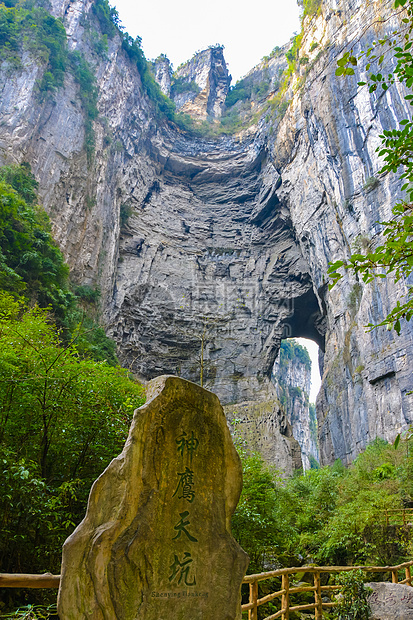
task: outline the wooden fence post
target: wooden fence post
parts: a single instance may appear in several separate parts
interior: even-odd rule
[[[289,609],[290,605],[289,596],[289,574],[282,574],[282,589],[287,591],[282,595],[281,603],[281,607],[284,611],[281,616],[282,620],[289,620]]]
[[[322,620],[322,604],[321,589],[321,585],[320,572],[315,572],[314,575],[315,597],[315,620]]]
[[[410,586],[412,586],[411,570],[410,565],[409,567],[405,567],[405,575],[407,583]]]
[[[394,571],[393,569],[392,574],[392,583],[393,583],[397,584],[398,582],[398,571],[396,570]]]
[[[250,603],[254,603],[254,607],[248,611],[248,620],[257,620],[258,615],[257,612],[258,589],[258,581],[255,581],[249,584],[250,593],[249,600]]]

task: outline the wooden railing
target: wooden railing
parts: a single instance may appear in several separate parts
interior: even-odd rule
[[[60,580],[60,575],[52,575],[51,573],[47,573],[39,575],[29,574],[12,574],[0,573],[0,587],[15,588],[59,588]]]
[[[412,580],[411,569],[413,560],[396,566],[373,567],[369,566],[348,566],[340,567],[336,566],[324,567],[309,566],[285,568],[267,572],[245,576],[242,584],[249,584],[249,602],[241,606],[242,611],[248,611],[248,620],[258,620],[258,607],[281,597],[281,609],[271,615],[266,617],[265,620],[274,620],[278,618],[289,620],[289,612],[311,610],[315,610],[315,620],[322,620],[322,610],[334,606],[335,602],[323,602],[322,597],[323,592],[333,592],[341,587],[336,585],[321,585],[321,575],[325,573],[330,574],[351,571],[360,569],[365,572],[378,573],[392,573],[392,582],[412,586]],[[48,572],[42,575],[22,574],[0,574],[0,588],[59,588],[60,580],[60,575],[53,575]],[[259,599],[258,594],[258,583],[272,578],[281,577],[281,590],[269,594]],[[289,582],[292,574],[313,573],[313,585],[295,586]],[[296,594],[314,591],[314,602],[301,605],[291,603],[291,596]],[[399,581],[399,573],[403,569],[405,573],[405,578]]]
[[[280,569],[263,573],[244,576],[243,584],[249,584],[249,602],[241,606],[243,611],[248,611],[248,620],[258,620],[258,607],[281,597],[281,609],[271,615],[266,617],[265,620],[274,620],[279,617],[283,620],[289,620],[289,613],[296,611],[315,610],[315,620],[322,620],[322,610],[334,606],[335,602],[323,602],[322,597],[323,592],[333,592],[341,587],[336,585],[321,585],[321,574],[326,573],[330,574],[356,570],[360,569],[366,572],[379,573],[391,572],[393,583],[412,585],[411,567],[413,566],[413,561],[390,567],[352,566],[340,567],[336,566],[328,567],[320,567],[308,566]],[[258,582],[277,577],[282,577],[281,589],[258,599]],[[295,586],[290,584],[290,574],[314,573],[313,585],[303,586]],[[292,595],[306,592],[314,592],[314,602],[300,605],[294,604],[290,601]],[[399,581],[399,574],[401,570],[405,570],[405,579]]]
[[[398,522],[402,521],[403,526],[413,522],[413,508],[404,509],[385,509],[386,526],[388,526],[393,522],[397,521]]]

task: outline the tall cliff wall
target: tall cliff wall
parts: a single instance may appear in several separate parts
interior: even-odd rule
[[[382,328],[366,333],[365,326],[371,322],[378,322],[406,292],[406,281],[396,285],[390,279],[367,286],[353,278],[347,278],[340,287],[328,292],[325,286],[326,261],[345,256],[359,244],[368,243],[373,247],[380,242],[378,221],[389,219],[391,207],[400,195],[399,184],[395,176],[378,174],[381,165],[376,152],[382,130],[396,126],[399,119],[410,115],[399,85],[387,92],[368,93],[367,87],[357,87],[357,82],[366,76],[361,66],[353,79],[342,81],[334,75],[336,56],[351,43],[356,53],[370,44],[380,33],[392,31],[395,26],[390,14],[383,14],[381,5],[360,3],[356,0],[341,4],[334,2],[324,4],[322,14],[307,25],[300,54],[312,60],[311,48],[316,41],[321,55],[306,77],[304,90],[293,95],[292,102],[270,145],[275,166],[281,171],[282,185],[278,195],[289,210],[300,247],[310,269],[312,282],[325,308],[326,326],[322,388],[317,404],[322,462],[330,462],[339,457],[348,462],[377,435],[390,440],[412,421],[411,368],[412,352],[412,328],[406,323],[400,337]]]
[[[86,154],[84,113],[74,77],[67,71],[63,87],[40,103],[35,84],[45,67],[29,52],[24,53],[22,70],[12,72],[4,61],[0,68],[0,163],[29,161],[40,185],[41,197],[53,220],[53,230],[77,281],[101,286],[104,323],[118,343],[120,359],[135,373],[146,379],[168,372],[198,381],[202,373],[204,385],[218,394],[224,403],[272,402],[276,396],[270,377],[282,337],[303,336],[316,340],[324,352],[322,389],[317,404],[322,462],[330,462],[339,457],[348,463],[376,434],[389,439],[413,421],[410,368],[413,360],[412,330],[405,324],[400,337],[381,329],[366,333],[364,325],[381,317],[405,291],[406,283],[388,280],[366,286],[348,276],[329,293],[326,280],[327,262],[348,255],[354,243],[379,243],[377,221],[387,218],[400,187],[395,175],[380,176],[376,149],[381,131],[409,114],[399,86],[374,95],[356,86],[363,72],[344,82],[334,77],[335,59],[351,42],[361,50],[379,33],[395,26],[379,1],[364,5],[361,0],[325,1],[319,15],[307,20],[300,50],[299,76],[284,96],[290,101],[283,117],[276,106],[266,112],[258,124],[237,136],[208,139],[187,134],[157,115],[152,101],[146,94],[136,65],[123,50],[120,35],[109,38],[107,56],[98,55],[90,44],[85,27],[85,14],[99,28],[88,0],[53,0],[52,13],[64,20],[70,49],[81,51],[94,69],[97,81],[99,118],[94,122],[96,148],[92,161]],[[285,458],[285,467],[294,467],[294,449]],[[282,424],[273,407],[273,427]]]

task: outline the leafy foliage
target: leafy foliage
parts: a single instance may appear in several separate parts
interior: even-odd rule
[[[57,617],[57,609],[56,604],[52,604],[45,607],[42,605],[34,605],[30,604],[20,608],[13,612],[6,614],[2,615],[3,620],[47,620]]]
[[[28,205],[32,206],[37,203],[37,194],[38,184],[31,172],[31,167],[27,162],[23,162],[20,166],[4,166],[0,168],[0,180],[7,184],[12,186],[13,188]]]
[[[0,287],[5,290],[23,293],[44,307],[50,305],[56,316],[62,319],[66,311],[75,299],[67,287],[68,269],[61,253],[51,235],[48,217],[42,209],[34,204],[36,196],[37,185],[28,165],[19,167],[11,166],[0,169],[0,178],[9,180],[10,184],[0,180]],[[26,196],[28,203],[22,197]]]
[[[280,366],[285,367],[289,365],[292,360],[297,359],[300,363],[304,364],[307,370],[310,371],[311,369],[311,359],[309,355],[308,350],[293,339],[285,339],[281,342],[280,351]]]
[[[105,360],[115,367],[118,363],[115,352],[115,344],[107,338],[103,330],[92,317],[97,312],[92,312],[91,306],[96,306],[100,295],[99,291],[85,286],[76,286],[71,291],[68,277],[69,271],[62,254],[52,238],[48,216],[37,204],[37,184],[27,163],[20,166],[7,166],[0,168],[0,288],[23,297],[32,304],[36,303],[42,308],[48,307],[53,314],[55,320],[63,330],[60,335],[67,343],[76,332],[78,353],[99,361]]]
[[[360,569],[356,571],[346,572],[339,575],[338,582],[341,586],[340,593],[337,604],[333,612],[333,618],[340,620],[367,620],[371,617],[371,612],[368,600],[369,591],[365,586],[363,573]]]
[[[175,105],[170,99],[163,94],[159,86],[155,81],[141,46],[141,36],[134,39],[126,33],[123,36],[122,47],[132,61],[135,62],[141,77],[144,89],[155,105],[155,110],[160,114],[171,120],[175,120]]]
[[[59,572],[62,543],[84,515],[87,498],[91,484],[113,457],[120,452],[127,434],[133,410],[143,402],[142,390],[117,363],[114,344],[89,315],[97,313],[100,290],[81,284],[70,291],[67,266],[51,235],[48,216],[37,204],[37,184],[28,165],[0,167],[0,288],[0,373],[0,465],[2,476],[0,495],[0,572]],[[50,612],[30,606],[16,613],[16,618],[46,618]],[[18,592],[10,593],[9,598],[24,602]],[[58,320],[59,329],[52,319]]]
[[[188,82],[184,80],[186,79],[182,77],[178,77],[173,79],[171,87],[171,98],[179,94],[187,92],[199,93],[201,89],[194,80]]]
[[[385,509],[393,509],[411,501],[413,490],[411,480],[413,461],[408,445],[409,440],[402,439],[403,450],[396,450],[382,440],[375,440],[356,460],[347,470],[339,460],[333,466],[310,470],[303,474],[284,480],[266,467],[257,455],[246,455],[241,448],[241,458],[244,468],[244,486],[240,502],[233,519],[233,533],[252,558],[249,572],[260,572],[270,565],[295,566],[307,563],[326,565],[350,565],[357,564],[390,565],[405,561],[411,552],[411,543],[403,527],[386,526]]]
[[[0,494],[1,525],[3,534],[0,545],[0,570],[4,572],[42,572],[46,570],[59,570],[61,544],[83,516],[88,492],[92,482],[121,450],[127,434],[133,410],[142,403],[142,387],[131,380],[125,370],[80,357],[76,344],[76,336],[65,346],[61,344],[58,331],[50,321],[47,312],[37,307],[26,309],[9,295],[4,293],[0,295],[0,444],[2,452],[1,462],[3,483]]]
[[[236,102],[245,100],[251,98],[252,88],[252,84],[244,80],[239,80],[234,87],[230,89],[227,95],[225,102],[225,106],[228,108],[233,106]]]
[[[20,57],[22,49],[26,49],[39,58],[45,64],[45,70],[42,79],[38,85],[42,98],[47,91],[53,92],[62,86],[67,63],[67,50],[66,33],[62,22],[54,17],[42,7],[34,7],[28,2],[11,6],[0,5],[0,58],[9,61],[15,68],[21,65]]]
[[[120,25],[119,14],[115,7],[110,7],[108,0],[94,0],[92,7],[92,11],[98,20],[101,32],[108,37],[111,38],[119,31]]]
[[[319,9],[321,5],[321,0],[298,0],[298,5],[302,7],[303,9],[302,20],[307,16],[312,16],[318,13]]]
[[[66,31],[61,21],[55,18],[42,7],[34,7],[28,2],[9,7],[0,4],[0,60],[4,59],[18,69],[21,65],[20,55],[26,49],[44,64],[44,72],[41,80],[38,84],[40,99],[44,99],[47,93],[53,93],[63,85],[65,72],[69,67],[79,85],[79,93],[85,115],[85,146],[89,162],[94,151],[94,141],[93,122],[97,117],[97,92],[94,73],[85,58],[77,51],[69,53],[67,47]],[[103,16],[116,10],[110,8],[106,0],[96,0],[93,8],[96,12],[100,24],[105,23]],[[112,28],[116,29],[114,23],[108,18]]]
[[[296,65],[298,60],[298,56],[301,43],[303,36],[303,31],[299,34],[295,35],[292,39],[292,44],[286,54],[286,58],[288,62],[288,76],[294,73],[296,69]]]
[[[243,449],[239,447],[240,454],[243,466],[243,488],[237,508],[232,519],[232,531],[234,536],[250,557],[249,572],[259,572],[264,569],[266,558],[272,555],[277,555],[285,549],[288,530],[280,521],[279,517],[280,505],[284,496],[278,475],[268,469],[265,465],[260,455],[256,454],[248,455]]]
[[[401,129],[385,130],[380,137],[382,144],[377,150],[385,163],[379,173],[399,173],[401,168],[402,191],[406,192],[407,198],[394,206],[392,210],[393,218],[388,221],[382,222],[384,242],[366,253],[354,252],[348,260],[340,260],[330,264],[328,272],[332,280],[331,289],[343,276],[339,268],[348,269],[361,276],[362,280],[367,283],[377,278],[393,276],[396,282],[409,276],[413,269],[413,122],[409,119],[405,119],[400,122]],[[337,76],[355,75],[354,67],[364,56],[368,61],[365,70],[370,71],[372,63],[377,62],[378,72],[369,74],[369,93],[375,92],[380,83],[384,91],[397,80],[411,90],[413,85],[413,57],[411,52],[413,24],[413,0],[396,0],[395,8],[404,6],[405,10],[402,22],[405,26],[394,38],[379,39],[375,44],[356,58],[351,50],[347,52],[337,61],[338,67],[336,71]],[[398,299],[396,305],[378,325],[393,327],[400,335],[402,318],[409,322],[413,315],[413,287],[409,286],[407,301],[402,303]],[[397,64],[393,72],[386,76],[381,73],[380,67],[384,61],[385,53],[393,52]],[[406,94],[405,98],[413,106],[413,94]],[[364,87],[367,82],[359,82],[359,86]],[[369,323],[370,328],[378,326]]]

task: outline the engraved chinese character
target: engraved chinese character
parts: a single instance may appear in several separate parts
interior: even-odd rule
[[[198,439],[194,437],[194,433],[192,430],[191,434],[191,438],[187,440],[186,445],[187,445],[187,449],[190,455],[190,458],[192,462],[192,459],[193,454],[197,449],[199,444],[199,440]]]
[[[190,504],[194,501],[195,493],[192,488],[194,486],[193,475],[193,471],[186,467],[184,472],[178,473],[179,479],[178,485],[173,495],[173,497],[181,490],[182,494],[177,496],[180,499],[186,499]]]
[[[187,518],[189,514],[189,511],[185,511],[182,513],[180,513],[181,520],[174,527],[177,533],[173,540],[181,538],[180,537],[183,531],[188,539],[193,542],[198,542],[198,540],[190,534],[186,528],[190,523],[190,522]]]
[[[184,431],[181,436],[176,439],[176,442],[178,446],[177,450],[183,456],[185,449],[186,449],[190,456],[190,460],[192,461],[193,454],[197,449],[199,445],[199,441],[194,435],[193,430],[189,439],[187,439],[187,435]]]
[[[178,444],[178,453],[179,451],[182,457],[185,449],[186,441],[185,439],[186,435],[186,434],[184,431],[181,436],[176,439],[176,443]]]
[[[183,579],[186,586],[192,586],[196,585],[196,580],[195,575],[190,583],[188,574],[190,569],[190,565],[193,561],[189,552],[185,552],[181,563],[178,557],[175,553],[174,558],[174,562],[170,565],[171,574],[168,578],[170,583],[179,575],[178,584],[179,586]]]

